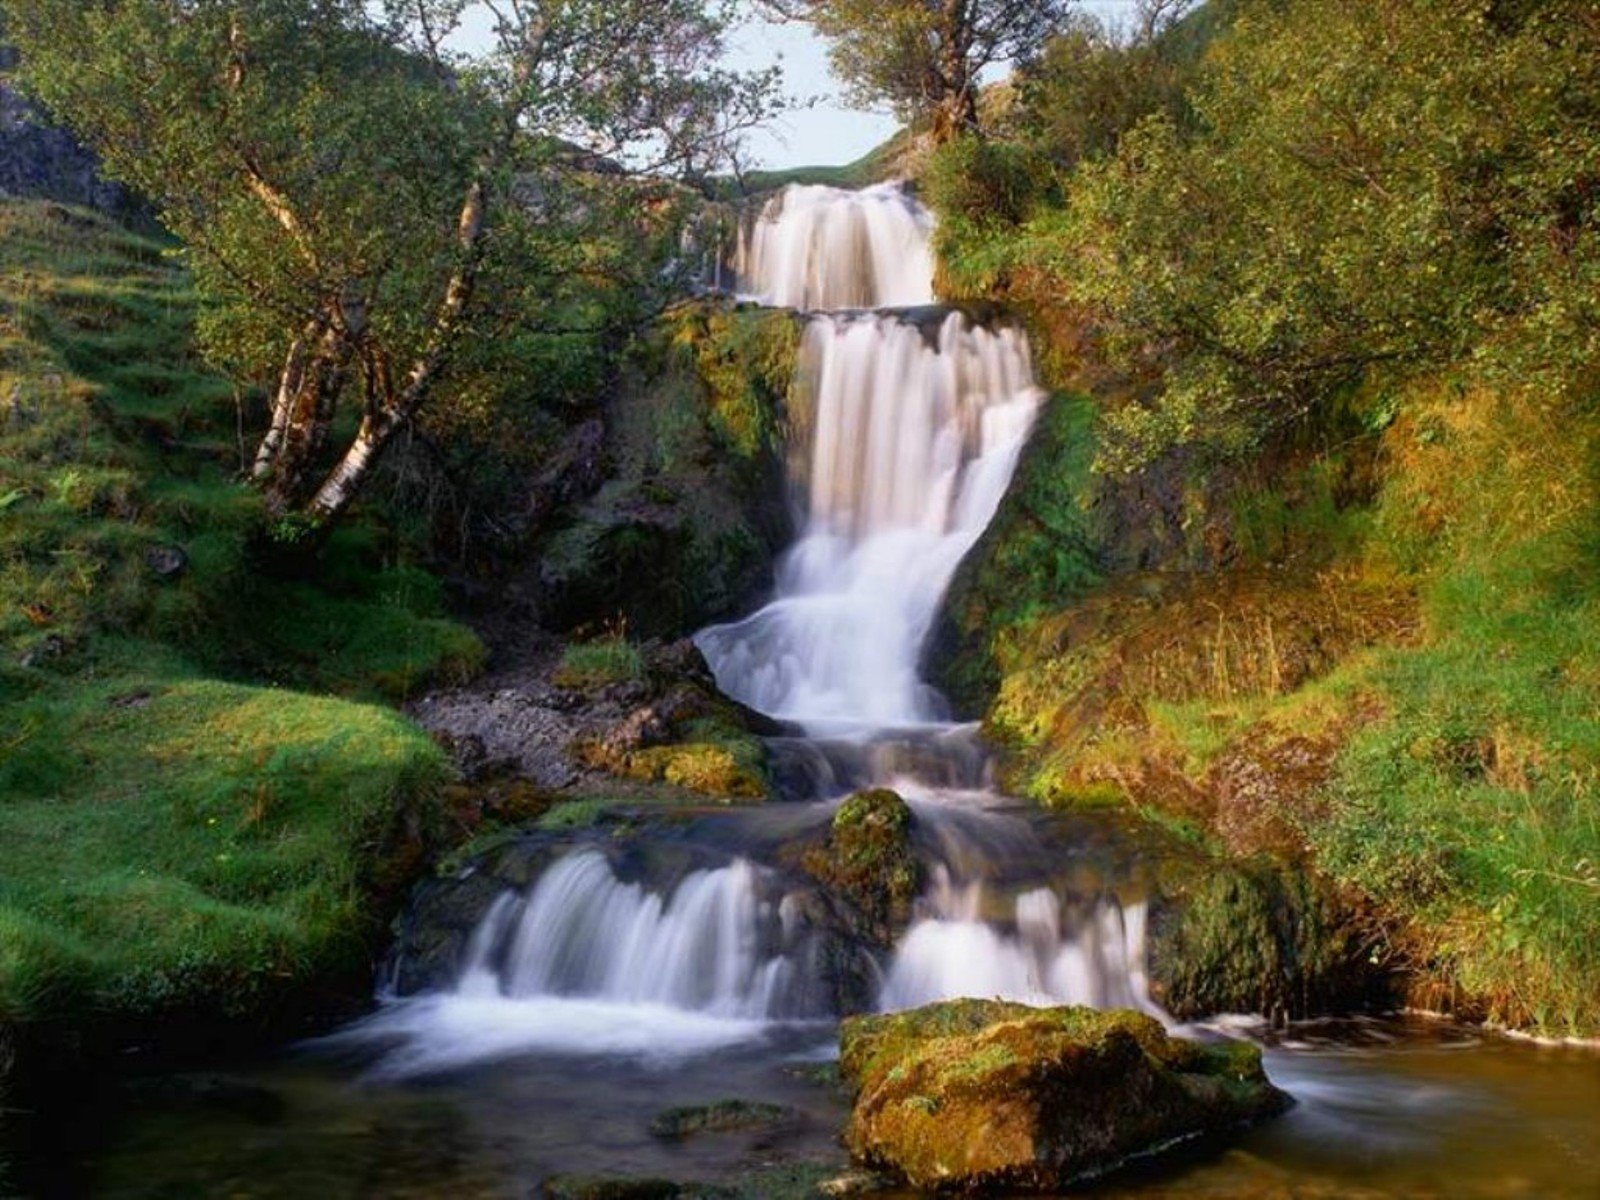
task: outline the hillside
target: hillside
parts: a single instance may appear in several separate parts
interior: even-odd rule
[[[1086,38],[1045,67],[1007,137],[941,151],[925,185],[941,215],[944,286],[951,295],[999,300],[1025,315],[1057,395],[994,531],[959,583],[947,625],[945,681],[1011,750],[1013,784],[1046,805],[1127,805],[1242,863],[1264,857],[1299,864],[1343,890],[1368,913],[1371,957],[1407,979],[1412,1001],[1557,1036],[1600,1031],[1600,541],[1600,330],[1589,291],[1600,256],[1593,27],[1549,3],[1503,23],[1435,19],[1426,3],[1399,5],[1378,31],[1336,6],[1308,0],[1281,11],[1246,4],[1198,57],[1184,38],[1125,44]],[[1487,87],[1507,98],[1492,111],[1464,100]],[[1408,67],[1430,54],[1445,84]]]
[[[182,1014],[200,1021],[179,1037],[199,1037],[216,1022],[285,1027],[316,996],[362,998],[385,905],[407,870],[404,844],[426,837],[446,763],[427,737],[380,703],[470,668],[482,654],[474,636],[442,615],[439,587],[375,521],[341,532],[316,583],[262,565],[270,539],[257,497],[238,483],[232,388],[193,357],[193,291],[172,246],[131,233],[92,212],[40,201],[0,203],[0,730],[0,1060],[30,1046],[107,1031],[134,1036]]]

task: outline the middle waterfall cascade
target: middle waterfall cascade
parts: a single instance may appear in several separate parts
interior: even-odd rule
[[[803,724],[814,734],[925,724],[944,717],[941,701],[917,676],[918,657],[950,577],[996,512],[1042,396],[1034,385],[1025,341],[1016,330],[985,330],[952,311],[930,332],[896,314],[814,315],[802,343],[800,371],[812,394],[803,423],[808,429],[807,513],[801,537],[779,565],[775,600],[745,620],[704,630],[696,639],[725,692],[760,711]]]
[[[950,781],[971,778],[978,747],[969,730],[949,723],[943,698],[917,674],[922,647],[954,571],[996,513],[1041,401],[1023,334],[932,306],[931,215],[897,184],[855,192],[793,186],[770,201],[741,245],[741,283],[765,302],[808,310],[790,416],[805,506],[799,539],[779,563],[773,600],[748,618],[704,630],[695,638],[725,693],[802,728],[806,736],[775,740],[836,800],[847,782],[893,785],[911,801],[929,880],[911,927],[887,956],[862,950],[817,914],[831,903],[802,877],[723,850],[719,864],[635,883],[593,842],[568,848],[524,891],[505,892],[476,927],[452,990],[401,1001],[374,1020],[373,1030],[408,1041],[388,1069],[431,1069],[516,1046],[661,1056],[740,1041],[776,1022],[832,1020],[848,988],[866,980],[875,1006],[892,1009],[960,995],[1130,1006],[1159,1013],[1145,992],[1143,904],[1122,905],[1100,885],[1057,886],[1037,870],[1007,890],[998,877],[1009,854],[1033,838],[1021,818],[987,810],[1001,798]],[[791,810],[818,830],[833,811],[828,801]]]

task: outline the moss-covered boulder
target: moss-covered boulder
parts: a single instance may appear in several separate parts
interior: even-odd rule
[[[801,859],[802,868],[822,885],[828,895],[847,909],[851,932],[867,942],[888,947],[910,920],[913,902],[921,888],[922,872],[910,842],[914,816],[904,799],[890,789],[876,788],[858,792],[844,800],[835,813],[824,844],[810,848]]]
[[[605,405],[599,458],[604,482],[548,513],[520,585],[531,594],[541,622],[556,629],[572,629],[619,617],[636,637],[675,637],[746,610],[771,587],[773,560],[793,536],[788,465],[788,399],[802,327],[793,315],[710,300],[678,307],[618,365],[617,382]]]
[[[892,1173],[916,1188],[942,1191],[1051,1190],[1178,1140],[1211,1135],[1284,1111],[1291,1099],[1266,1079],[1257,1047],[1246,1043],[1207,1045],[1168,1036],[1158,1021],[1137,1012],[1069,1007],[1041,1009],[999,1001],[959,1000],[902,1013],[852,1018],[841,1027],[841,1073],[855,1090],[855,1104],[845,1139],[853,1157],[868,1167]]]
[[[1299,867],[1282,865],[1262,856],[1244,863],[1205,861],[1173,882],[1154,908],[1148,949],[1151,992],[1167,1011],[1181,1020],[1221,1012],[1259,1013],[1275,1023],[1329,1013],[1384,1009],[1397,1003],[1397,968],[1381,925],[1368,903]]]

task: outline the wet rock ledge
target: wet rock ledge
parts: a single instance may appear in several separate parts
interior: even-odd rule
[[[997,1191],[1053,1191],[1179,1141],[1217,1135],[1286,1110],[1292,1100],[1265,1078],[1258,1048],[1245,1042],[1209,1045],[1170,1036],[1152,1017],[1127,1010],[1100,1011],[1083,1007],[1035,1008],[1001,1001],[958,1000],[901,1013],[851,1018],[841,1029],[841,1073],[856,1094],[845,1142],[857,1161],[920,1189],[969,1193]]]

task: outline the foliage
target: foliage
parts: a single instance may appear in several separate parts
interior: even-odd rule
[[[1147,7],[1139,26],[1126,33],[1079,12],[1045,43],[1042,54],[1020,75],[1018,137],[1058,170],[1069,171],[1082,161],[1107,157],[1115,152],[1124,133],[1154,114],[1166,114],[1182,124],[1187,116],[1186,90],[1193,77],[1199,50],[1209,41],[1213,31],[1196,29],[1196,16],[1183,23],[1177,20],[1187,4]],[[1215,1],[1203,6],[1207,20],[1217,20]]]
[[[590,689],[642,678],[645,664],[638,650],[623,634],[618,633],[584,642],[571,642],[564,646],[560,664],[551,679],[559,686]]]
[[[403,865],[389,823],[404,818],[426,831],[447,765],[431,741],[393,712],[292,688],[321,688],[357,698],[401,697],[433,678],[462,675],[482,660],[472,633],[445,619],[438,582],[418,570],[405,543],[371,520],[347,524],[322,547],[311,583],[255,551],[266,519],[258,496],[233,479],[239,461],[225,383],[189,350],[195,292],[166,242],[131,234],[97,215],[50,204],[0,203],[0,398],[0,496],[9,495],[0,530],[0,1024],[136,1021],[171,1013],[269,1021],[313,986],[361,987],[376,924],[373,892],[393,887]],[[176,575],[157,574],[150,551],[182,551]]]
[[[714,66],[727,7],[696,0],[629,0],[622,6],[577,0],[521,5],[491,23],[493,49],[479,59],[446,48],[476,5],[449,0],[422,3],[290,0],[194,5],[138,0],[83,6],[72,0],[8,0],[9,27],[24,51],[24,77],[31,90],[101,154],[109,172],[147,194],[190,253],[207,303],[201,334],[211,357],[243,382],[274,381],[271,420],[253,472],[278,511],[305,510],[314,525],[342,512],[392,438],[422,410],[466,345],[493,345],[497,331],[557,331],[576,321],[592,328],[608,293],[658,288],[661,260],[637,245],[675,232],[679,195],[664,185],[622,179],[620,163],[699,172],[724,148],[731,131],[766,110],[771,76],[740,77]],[[360,383],[361,419],[332,463],[328,456],[341,395]]]
[[[1025,63],[1036,55],[1045,38],[1065,20],[1067,5],[1056,0],[981,0],[956,4],[935,0],[762,0],[763,6],[782,15],[811,22],[830,43],[833,71],[845,81],[852,101],[865,107],[887,102],[903,121],[931,123],[939,140],[978,130],[978,82],[985,68],[1002,62]]]
[[[1426,578],[1427,641],[1383,655],[1365,678],[1383,699],[1384,716],[1351,739],[1329,793],[1330,809],[1308,832],[1328,870],[1425,919],[1417,953],[1484,999],[1491,1017],[1556,1033],[1600,1029],[1600,750],[1600,661],[1593,632],[1600,624],[1595,528],[1600,528],[1600,441],[1591,404],[1573,406],[1532,390],[1461,397],[1448,388],[1423,388],[1409,398],[1417,415],[1392,434],[1393,452],[1404,464],[1382,498],[1376,554],[1397,557]]]
[[[1243,0],[1205,8],[1152,37],[1120,41],[1085,24],[1064,31],[1023,79],[1004,146],[957,142],[934,155],[926,191],[940,213],[941,288],[949,295],[1009,302],[1025,311],[1050,371],[1093,391],[1099,414],[1023,463],[1016,486],[1060,514],[1088,496],[1096,524],[998,520],[952,592],[961,656],[950,678],[992,696],[987,727],[1021,751],[1012,778],[1050,802],[1104,801],[1109,791],[1229,845],[1257,837],[1378,901],[1417,978],[1442,981],[1498,1020],[1556,1035],[1600,1030],[1596,861],[1600,861],[1595,631],[1596,363],[1600,361],[1600,24],[1592,5],[1555,0],[1461,6],[1426,0],[1363,8],[1320,0]],[[1049,583],[1052,562],[1077,563],[1086,530],[1097,537],[1104,581]]]
[[[1122,136],[1114,159],[1085,163],[1073,176],[1066,211],[1040,222],[1033,245],[1069,294],[1098,314],[1109,354],[1126,364],[1151,363],[1164,381],[1155,399],[1112,414],[1109,464],[1136,465],[1177,444],[1196,443],[1245,455],[1348,383],[1479,355],[1485,369],[1539,370],[1558,383],[1600,346],[1594,299],[1600,239],[1594,180],[1600,170],[1599,29],[1591,6],[1556,0],[1525,6],[1515,18],[1481,7],[1416,0],[1386,7],[1381,16],[1325,0],[1283,4],[1244,5],[1229,34],[1214,45],[1191,97],[1192,129],[1159,112]]]

